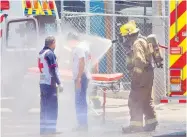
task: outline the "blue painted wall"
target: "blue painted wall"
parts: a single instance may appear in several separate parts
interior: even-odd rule
[[[105,35],[105,18],[102,16],[91,16],[90,21],[90,33],[96,35],[100,36],[101,37],[105,37],[106,33]],[[104,13],[104,4],[103,0],[90,0],[90,12],[93,13]],[[107,71],[107,59],[105,55],[101,60],[99,64],[99,72],[103,73]]]
[[[64,4],[63,2],[64,6],[64,10],[68,11],[77,12],[85,12],[85,1],[81,0],[63,0]]]

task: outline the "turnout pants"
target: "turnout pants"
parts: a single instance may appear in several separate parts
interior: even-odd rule
[[[142,127],[143,125],[143,114],[144,116],[145,124],[152,124],[156,122],[157,122],[153,104],[152,93],[152,88],[153,84],[154,74],[153,70],[148,70],[144,72],[143,73],[140,81],[132,81],[131,84],[131,92],[130,92],[128,104],[130,112],[130,125],[133,126]]]
[[[88,94],[86,94],[88,86],[88,84],[89,80],[87,78],[85,74],[84,73],[81,79],[81,86],[78,90],[75,85],[75,100],[76,114],[77,122],[79,126],[86,126],[88,125],[87,118],[87,104],[86,95]],[[76,80],[75,83],[76,85]]]
[[[43,134],[48,133],[52,133],[56,132],[56,127],[58,111],[58,105],[57,92],[57,88],[49,85],[41,84],[40,87],[41,96],[40,103],[40,133]]]

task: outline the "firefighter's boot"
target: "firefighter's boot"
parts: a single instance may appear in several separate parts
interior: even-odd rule
[[[146,132],[150,132],[155,130],[158,124],[158,122],[155,122],[151,124],[146,124],[144,127],[144,131]]]
[[[142,132],[143,131],[143,127],[137,126],[129,126],[127,127],[122,127],[122,132],[125,134],[131,133]]]

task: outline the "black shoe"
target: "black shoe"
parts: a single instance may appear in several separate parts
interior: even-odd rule
[[[158,124],[158,122],[156,122],[154,123],[145,125],[144,128],[145,133],[146,132],[150,132],[155,130]]]
[[[127,126],[129,127],[122,127],[122,132],[125,133],[131,133],[142,132],[143,131],[143,127],[131,126]]]

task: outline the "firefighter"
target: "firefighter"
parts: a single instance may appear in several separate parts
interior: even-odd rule
[[[63,87],[61,83],[59,74],[58,69],[58,67],[55,54],[54,53],[55,48],[56,46],[55,42],[56,42],[54,37],[52,36],[48,36],[45,40],[45,45],[43,49],[39,52],[38,65],[40,72],[40,94],[41,98],[40,103],[40,133],[42,134],[46,134],[57,133],[56,131],[56,127],[58,111],[58,104],[57,91],[58,89],[60,93],[61,92],[63,91]]]
[[[130,125],[127,127],[123,127],[122,130],[125,133],[133,132],[146,131],[154,131],[158,123],[156,117],[153,104],[152,105],[153,100],[151,96],[152,94],[152,90],[154,75],[152,63],[152,57],[149,48],[148,44],[145,37],[139,34],[139,30],[136,26],[135,21],[129,21],[129,22],[125,24],[120,27],[120,42],[125,46],[127,53],[126,64],[127,62],[127,67],[130,73],[131,79],[131,89],[128,102],[128,105],[130,113]],[[145,126],[143,126],[143,125],[143,116],[144,114]]]
[[[79,131],[86,131],[88,130],[87,111],[87,90],[90,77],[91,79],[90,68],[90,57],[89,44],[83,41],[80,41],[78,34],[74,34],[70,33],[68,36],[68,44],[70,45],[73,50],[73,69],[72,67],[73,74],[73,78],[75,85],[75,105],[77,121],[78,125],[76,129],[74,130]]]

